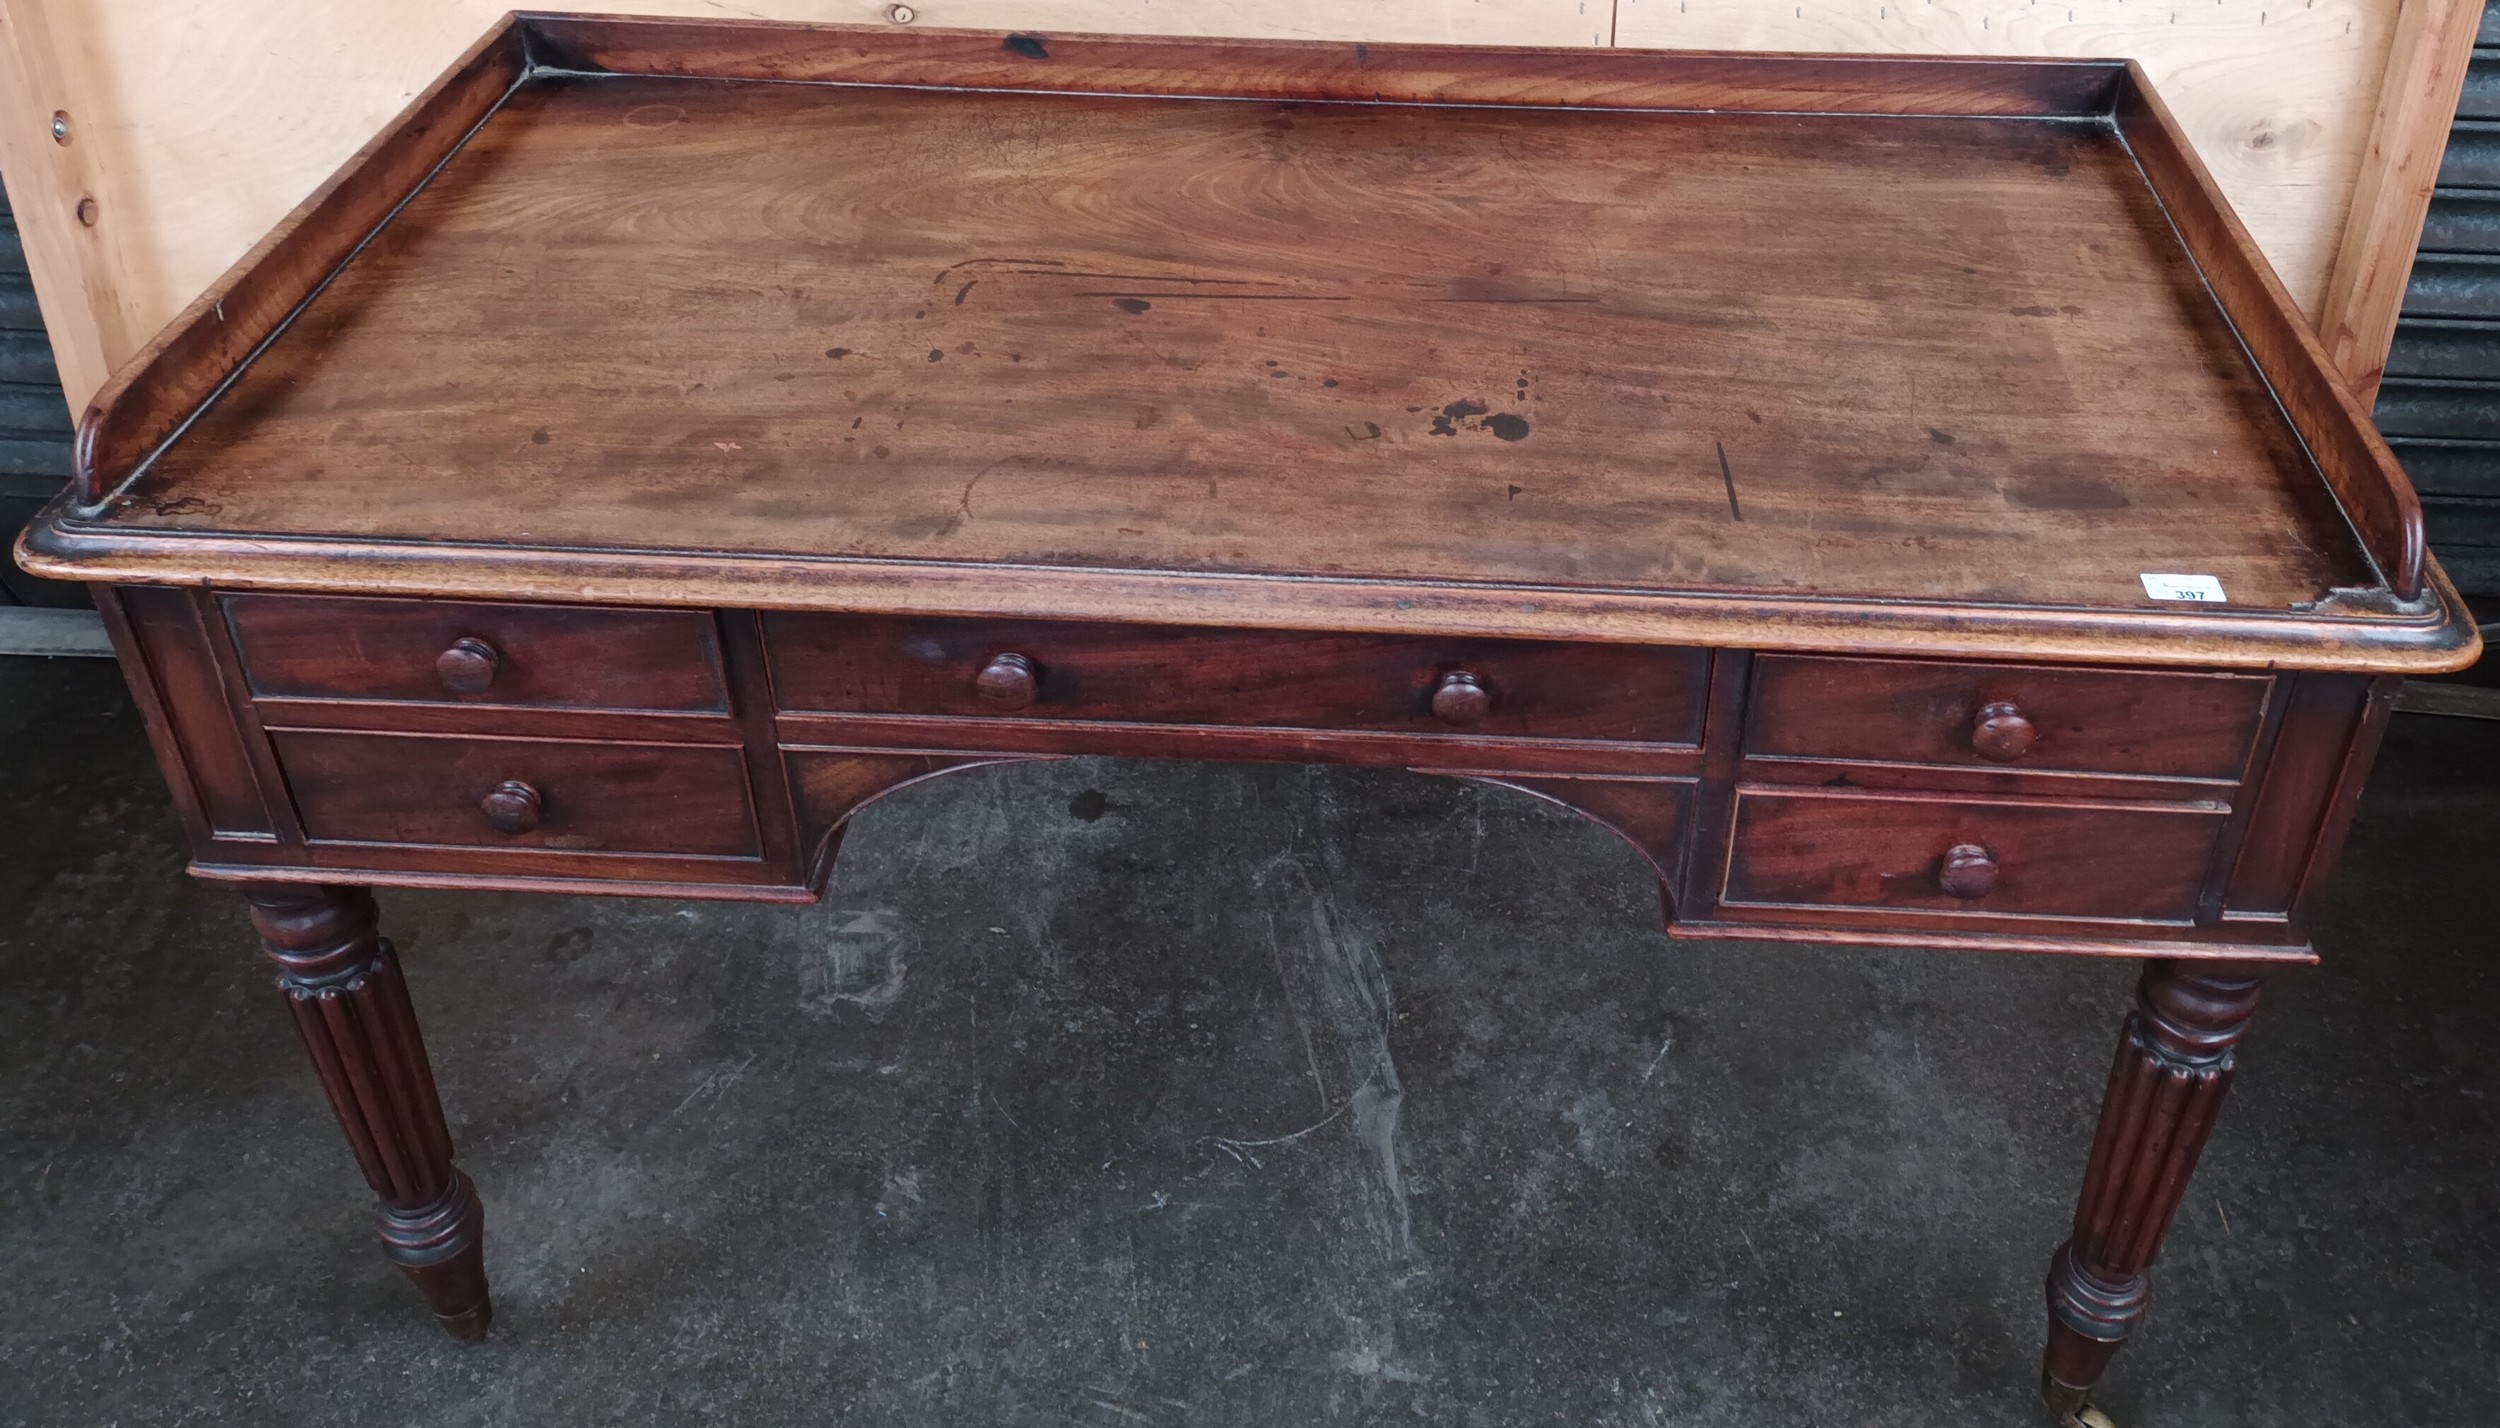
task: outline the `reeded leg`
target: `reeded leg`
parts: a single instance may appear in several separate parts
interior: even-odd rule
[[[452,1148],[419,1029],[394,950],[377,932],[377,909],[369,892],[362,888],[252,883],[243,889],[265,951],[276,961],[292,1018],[366,1178],[381,1198],[378,1231],[387,1254],[413,1282],[449,1332],[467,1342],[484,1338],[491,1319],[482,1252],[483,1210],[471,1181],[452,1165]]]
[[[2042,1391],[2060,1424],[2100,1420],[2083,1403],[2117,1349],[2143,1316],[2150,1296],[2148,1272],[2217,1115],[2233,1074],[2233,1049],[2246,1031],[2260,991],[2257,971],[2245,964],[2159,960],[2145,965],[2136,1006],[2125,1022],[2103,1104],[2071,1237],[2052,1259],[2047,1284],[2050,1319]]]

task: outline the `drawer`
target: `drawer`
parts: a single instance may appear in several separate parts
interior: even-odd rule
[[[709,612],[519,605],[458,601],[237,594],[222,598],[250,689],[258,696],[444,702],[589,709],[726,712],[726,688],[713,620]]]
[[[735,747],[677,744],[633,744],[282,730],[270,734],[308,838],[333,841],[760,858],[743,751]]]
[[[992,621],[773,614],[765,620],[778,703],[785,711],[834,714],[1003,716],[1023,719],[1306,728],[1692,745],[1699,741],[1708,656],[1692,649],[1422,637],[1193,630],[1069,622]]]
[[[2191,921],[2226,817],[2219,808],[2197,805],[2061,803],[1747,788],[1738,790],[1723,905],[1885,909],[2106,920]]]
[[[2272,680],[2263,676],[2184,674],[2054,667],[1764,655],[1755,661],[1745,751],[1754,756],[1989,767],[2236,781],[2240,778],[2260,724]]]

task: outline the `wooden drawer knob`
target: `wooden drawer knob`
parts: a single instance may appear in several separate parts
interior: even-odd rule
[[[473,637],[462,637],[442,652],[435,661],[435,671],[442,685],[453,693],[472,695],[484,693],[492,684],[499,673],[501,660],[499,652],[489,642]]]
[[[1984,758],[2001,762],[2019,759],[2032,749],[2036,740],[2036,729],[2016,704],[2005,701],[1995,701],[1982,706],[1975,716],[1971,736],[1972,748]]]
[[[1985,895],[1996,886],[2001,867],[1996,857],[1986,848],[1973,844],[1957,844],[1946,851],[1941,864],[1938,880],[1943,891],[1956,898],[1975,899]]]
[[[499,832],[509,835],[525,834],[539,827],[541,811],[541,796],[535,788],[522,780],[506,780],[481,799],[480,809],[488,824]]]
[[[1458,726],[1471,726],[1482,722],[1491,713],[1492,695],[1474,673],[1455,671],[1442,676],[1433,690],[1431,705],[1433,714],[1446,723]]]
[[[976,678],[976,693],[983,702],[1000,709],[1022,709],[1034,703],[1038,692],[1036,668],[1029,658],[1019,653],[1003,653],[991,659]]]

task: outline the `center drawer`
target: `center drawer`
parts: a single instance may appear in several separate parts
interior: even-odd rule
[[[761,856],[743,751],[737,747],[355,733],[283,728],[270,735],[308,838],[323,841],[755,858]]]
[[[1003,621],[773,613],[764,620],[778,706],[787,713],[985,716],[1024,719],[1297,728],[1690,745],[1700,740],[1708,655],[1695,649],[1405,636],[1202,630],[1073,622]]]

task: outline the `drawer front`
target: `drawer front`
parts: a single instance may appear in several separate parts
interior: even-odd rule
[[[440,702],[589,709],[723,712],[728,704],[713,619],[707,612],[509,605],[480,602],[236,594],[223,599],[251,691],[260,696]]]
[[[680,744],[622,744],[281,730],[271,736],[308,836],[313,840],[760,858],[742,749]]]
[[[1708,656],[1700,650],[1520,641],[1196,630],[1065,622],[986,621],[776,614],[765,619],[778,702],[789,712],[892,715],[971,715],[1031,719],[1303,728],[1692,745],[1699,741]],[[1029,698],[1020,686],[985,693],[983,675],[1005,657],[1019,657],[1030,677]],[[1450,692],[1464,678],[1481,693]]]
[[[1749,755],[2233,780],[2240,778],[2260,723],[2271,680],[2262,676],[2179,674],[2049,667],[1765,655],[1756,660],[1745,745]]]
[[[1924,912],[2190,922],[2226,816],[2218,809],[2189,805],[2173,807],[1833,794],[1748,788],[1739,791],[1722,903],[1732,905],[1919,910]]]

